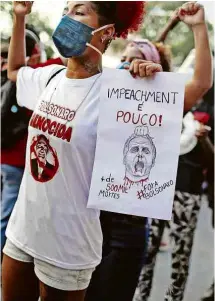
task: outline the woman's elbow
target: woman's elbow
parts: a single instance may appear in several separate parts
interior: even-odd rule
[[[207,91],[211,89],[213,85],[213,82],[212,77],[210,80],[204,81],[200,81],[196,82],[196,87],[201,95],[201,96],[205,95],[205,93],[209,92]]]
[[[7,70],[7,75],[8,79],[12,80],[12,72],[9,70]]]
[[[17,70],[15,71],[8,70],[7,73],[7,75],[8,79],[14,82],[16,82],[17,78],[17,75],[18,71]]]
[[[206,92],[210,89],[212,88],[213,84],[213,79],[211,76],[211,79],[203,84],[203,88],[205,91]]]

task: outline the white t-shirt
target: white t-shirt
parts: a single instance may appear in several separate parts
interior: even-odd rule
[[[87,204],[93,167],[96,143],[98,116],[99,95],[101,80],[100,74],[86,79],[70,79],[66,77],[66,70],[62,71],[53,78],[46,88],[47,80],[63,66],[53,65],[47,67],[35,69],[28,67],[21,68],[18,74],[17,87],[17,99],[20,105],[28,108],[34,111],[30,121],[26,154],[26,166],[18,198],[7,228],[6,236],[18,247],[34,257],[66,269],[85,269],[97,266],[101,260],[102,246],[102,236],[98,210],[87,209]]]

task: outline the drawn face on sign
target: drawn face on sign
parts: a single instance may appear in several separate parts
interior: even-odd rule
[[[145,132],[145,127],[137,127],[134,133],[126,142],[124,149],[124,163],[126,170],[126,177],[132,181],[137,182],[148,178],[150,173],[151,169],[154,165],[156,154],[156,150],[153,142],[151,138],[148,133],[148,127]]]

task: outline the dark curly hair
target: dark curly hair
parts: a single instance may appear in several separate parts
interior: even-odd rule
[[[104,1],[91,1],[94,7],[99,16],[99,20],[101,26],[112,23],[115,24],[115,37],[127,38],[128,33],[137,32],[142,23],[145,13],[145,1],[108,1],[110,2]]]

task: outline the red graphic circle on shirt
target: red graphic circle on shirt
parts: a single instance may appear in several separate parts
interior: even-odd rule
[[[36,181],[42,182],[46,182],[51,180],[55,175],[59,167],[59,163],[55,149],[51,146],[48,139],[45,135],[42,134],[37,136],[33,137],[32,142],[30,148],[30,157],[31,173],[33,177]]]

